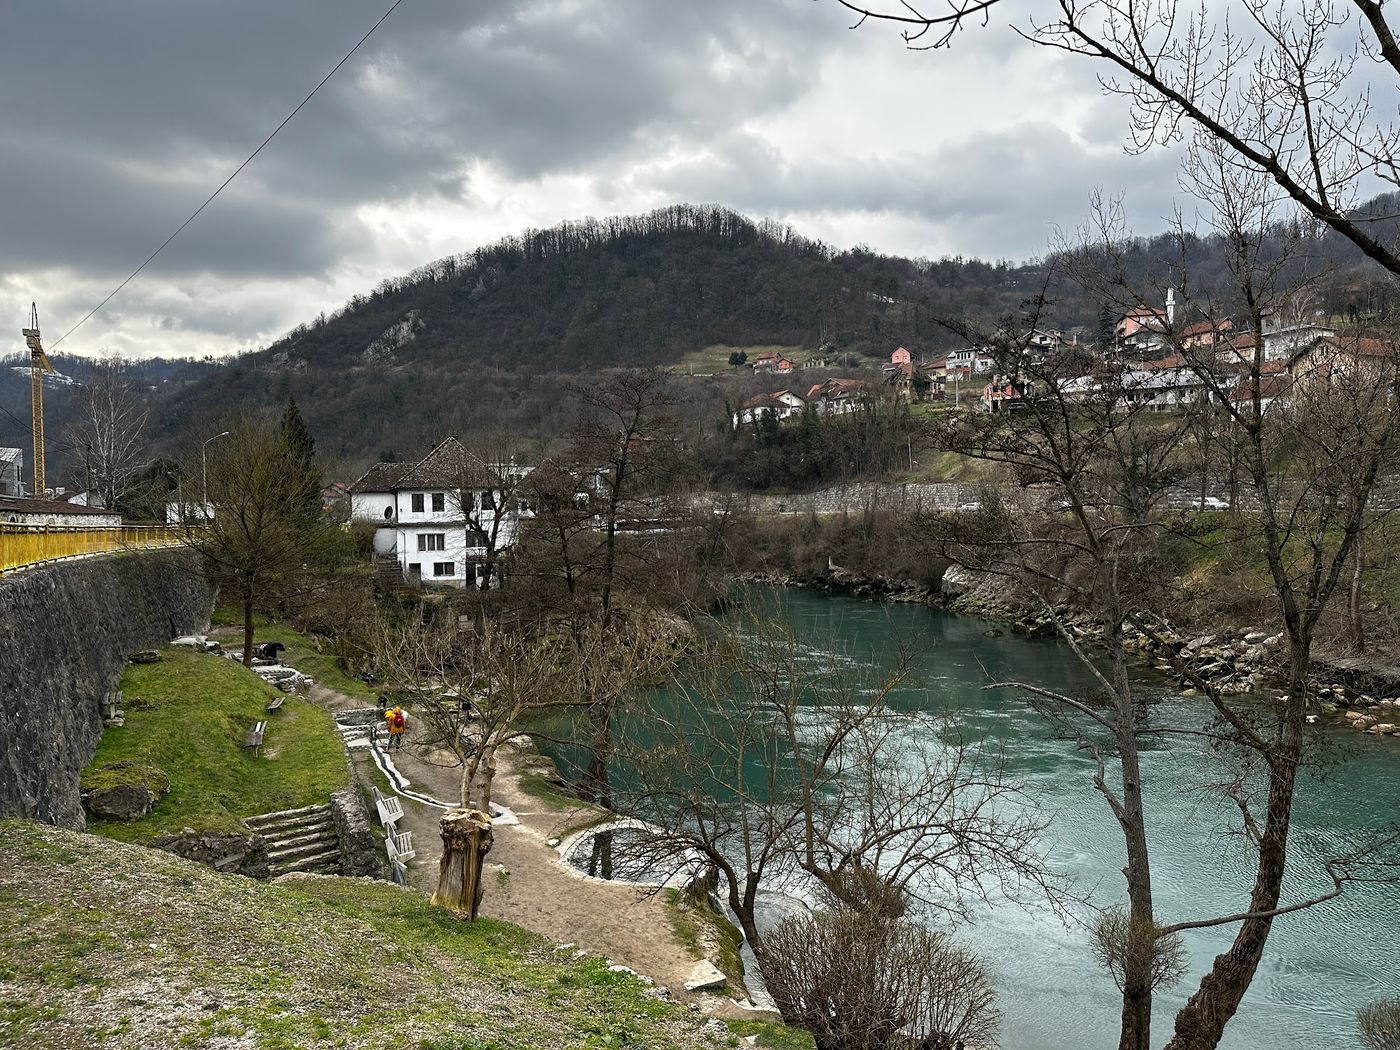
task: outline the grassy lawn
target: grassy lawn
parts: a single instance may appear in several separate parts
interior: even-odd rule
[[[254,613],[255,643],[279,641],[288,648],[281,655],[283,662],[303,672],[322,684],[368,704],[375,702],[378,694],[362,682],[343,671],[334,655],[319,651],[313,639],[284,624],[272,622],[262,613]],[[223,626],[242,626],[242,611],[222,603],[214,608],[212,624]],[[224,643],[241,648],[242,634]]]
[[[760,353],[770,351],[783,354],[799,365],[811,352],[801,347],[774,345],[762,345],[739,347],[717,344],[688,352],[673,366],[677,371],[692,373],[720,373],[732,371],[738,374],[746,371]],[[728,363],[729,354],[737,350],[748,354],[747,365],[735,367]]]
[[[106,730],[83,780],[88,787],[113,776],[105,767],[114,762],[131,762],[144,779],[155,773],[169,781],[169,793],[144,817],[132,823],[92,822],[89,830],[114,838],[139,842],[189,826],[201,831],[240,831],[240,818],[258,813],[321,802],[348,783],[343,748],[328,712],[306,700],[288,694],[280,711],[268,716],[265,704],[281,694],[232,660],[179,647],[167,647],[159,663],[128,666],[122,679],[126,725]],[[241,746],[248,726],[262,718],[268,721],[264,749],[256,757]]]
[[[650,995],[637,978],[609,970],[601,957],[577,958],[511,924],[485,919],[470,924],[430,905],[425,896],[384,883],[324,878],[300,879],[276,886],[218,873],[170,855],[28,822],[0,821],[0,905],[9,920],[0,931],[0,1044],[45,1050],[101,1044],[152,1047],[231,1045],[278,1050],[306,1047],[408,1047],[462,1050],[643,1050],[692,1050],[736,1045],[733,1035],[708,1036],[699,1030],[704,1019]],[[760,1043],[795,1048],[800,1043]]]
[[[725,1021],[731,1032],[738,1036],[757,1036],[757,1041],[754,1045],[765,1050],[814,1050],[815,1044],[810,1034],[804,1031],[773,1022],[754,1020],[737,1019]]]
[[[336,656],[318,651],[314,641],[309,637],[281,624],[267,624],[255,629],[256,643],[279,641],[288,648],[280,654],[281,661],[312,677],[315,681],[353,698],[363,700],[367,705],[375,702],[378,694],[363,682],[345,673],[340,667]]]

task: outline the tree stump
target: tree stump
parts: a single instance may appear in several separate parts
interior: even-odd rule
[[[488,814],[478,809],[452,810],[440,820],[440,828],[443,846],[438,885],[431,901],[435,905],[444,907],[471,920],[476,919],[484,890],[481,874],[485,857],[492,847],[492,822]]]

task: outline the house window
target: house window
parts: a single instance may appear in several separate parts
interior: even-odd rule
[[[411,496],[411,508],[413,513],[422,513],[424,510],[424,494],[420,493],[413,493]]]
[[[449,577],[454,575],[455,566],[454,562],[433,562],[433,575],[436,577]]]
[[[409,563],[408,568],[410,577],[415,576],[421,576],[421,563]]]
[[[445,494],[440,492],[431,494],[431,504],[433,512],[442,512],[445,508]]]
[[[425,551],[445,551],[445,533],[420,533],[417,537],[417,548],[420,552]]]
[[[387,506],[384,510],[384,517],[388,520],[392,520],[393,516],[393,506]]]

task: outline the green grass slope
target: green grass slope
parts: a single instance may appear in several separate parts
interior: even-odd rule
[[[257,813],[318,803],[349,783],[344,751],[329,713],[314,703],[289,694],[279,712],[267,715],[266,703],[280,694],[235,661],[178,647],[163,649],[161,662],[128,666],[122,679],[126,725],[106,729],[82,782],[89,788],[133,771],[147,780],[154,772],[168,780],[169,792],[146,816],[132,823],[92,822],[90,831],[129,841],[144,841],[188,826],[200,831],[241,832],[241,819]],[[241,746],[248,726],[264,718],[268,723],[263,750],[256,756]],[[134,764],[113,770],[114,762]]]
[[[651,995],[642,983],[594,958],[576,959],[510,924],[486,920],[466,924],[429,905],[422,895],[381,882],[310,876],[272,885],[219,873],[161,852],[26,822],[0,823],[0,1045],[52,1050],[82,1047],[419,1048],[426,1050],[523,1050],[527,1048],[671,1050],[737,1045],[733,1034],[701,1030],[700,1019]]]

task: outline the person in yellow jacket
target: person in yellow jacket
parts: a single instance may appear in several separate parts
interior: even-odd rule
[[[389,735],[388,749],[401,749],[407,722],[407,715],[400,707],[396,706],[385,712],[386,727]]]

